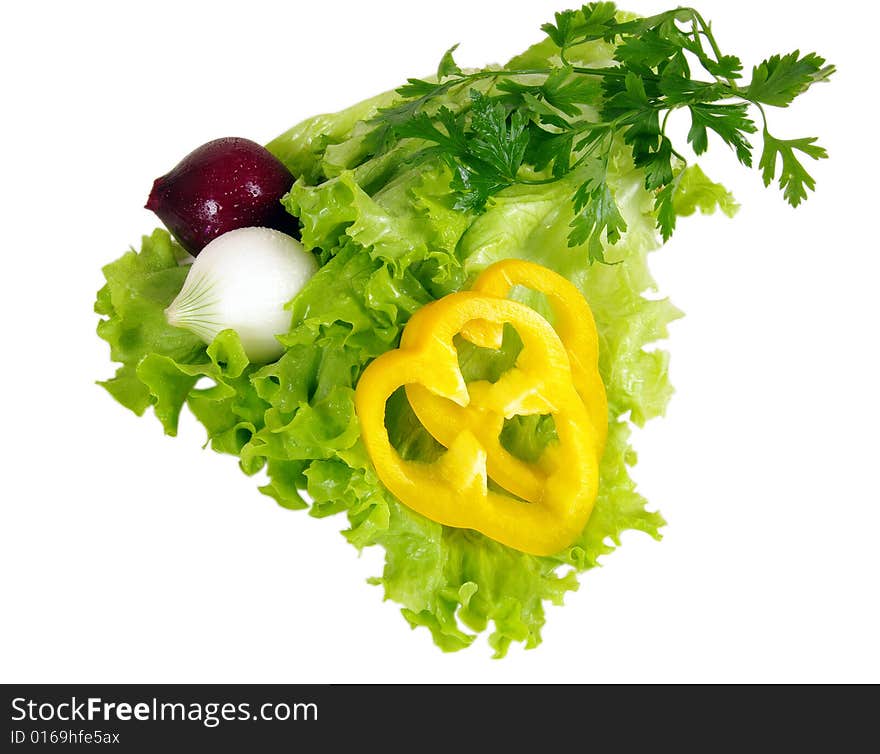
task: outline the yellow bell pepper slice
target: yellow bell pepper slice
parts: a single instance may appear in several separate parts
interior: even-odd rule
[[[574,385],[569,358],[556,332],[539,314],[517,302],[473,292],[462,292],[447,296],[420,309],[406,326],[400,348],[376,358],[363,373],[356,388],[355,405],[365,446],[381,481],[401,502],[433,520],[454,527],[471,528],[515,549],[538,555],[550,555],[566,547],[580,534],[591,512],[598,488],[598,434]],[[459,426],[449,426],[445,453],[433,464],[403,460],[391,444],[384,421],[386,401],[401,386],[420,386],[468,412]],[[547,450],[521,499],[488,489],[488,462],[501,446],[498,437],[504,419],[519,413],[548,413],[553,416],[559,441]],[[515,366],[493,384],[485,382],[466,384],[459,368],[453,337],[477,320],[500,329],[507,323],[516,329],[524,345]]]
[[[540,265],[519,260],[505,260],[488,267],[475,281],[473,290],[504,299],[516,284],[545,293],[554,315],[556,332],[565,347],[572,373],[572,380],[586,408],[597,434],[597,457],[601,459],[607,433],[607,398],[598,370],[598,335],[590,308],[576,287],[563,277]],[[500,443],[499,434],[504,422],[493,422],[472,404],[465,408],[454,404],[419,384],[406,386],[407,397],[418,419],[441,444],[448,448],[462,426],[472,431],[486,449],[489,476],[506,490],[524,499],[533,499],[546,482],[547,465],[553,463],[552,448],[535,464],[525,462],[508,452]],[[500,348],[504,326],[483,319],[466,324],[461,335],[476,345],[489,348]],[[504,418],[517,414],[552,413],[542,398],[522,392],[519,406],[509,406]],[[401,343],[420,337],[417,324],[412,328],[407,326]],[[484,384],[477,382],[469,386],[472,398],[483,393]]]
[[[507,298],[514,286],[520,286],[543,293],[547,298],[554,317],[554,327],[568,354],[574,383],[600,436],[600,458],[607,438],[608,410],[606,392],[598,370],[598,333],[592,311],[580,291],[567,279],[544,266],[518,259],[506,259],[491,265],[480,274],[472,286],[471,290],[501,298]],[[489,342],[496,342],[495,348],[500,347],[503,330],[485,321],[470,323],[461,334],[476,345]]]

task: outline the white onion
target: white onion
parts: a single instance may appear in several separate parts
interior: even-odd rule
[[[232,329],[236,331],[251,362],[262,363],[274,360],[283,353],[283,348],[275,336],[288,332],[291,322],[291,312],[285,308],[317,270],[316,260],[298,241],[280,231],[259,227],[248,227],[227,232],[207,244],[192,264],[180,293],[164,312],[170,325],[188,329],[209,344],[221,330]]]

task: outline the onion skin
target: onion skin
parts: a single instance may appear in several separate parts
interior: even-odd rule
[[[225,233],[239,228],[255,226],[272,228],[298,237],[297,221],[280,205],[280,199],[291,187],[295,179],[287,168],[261,145],[241,137],[226,137],[211,141],[199,147],[185,157],[168,173],[155,180],[146,207],[158,216],[187,252],[195,256],[212,240]]]

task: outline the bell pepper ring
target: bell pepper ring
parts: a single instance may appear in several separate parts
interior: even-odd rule
[[[355,405],[364,443],[381,481],[403,504],[443,525],[474,529],[512,548],[536,555],[551,555],[571,544],[584,528],[597,494],[599,435],[574,384],[569,358],[558,335],[544,318],[524,304],[471,291],[451,294],[419,309],[406,326],[399,348],[379,356],[365,370],[356,386]],[[391,445],[384,419],[387,399],[401,386],[423,388],[468,413],[446,417],[446,451],[432,464],[404,460]],[[516,487],[511,496],[488,488],[489,469],[505,452],[498,439],[504,420],[516,414],[552,414],[559,442],[548,446],[536,467],[520,480],[492,477],[502,488]],[[505,324],[513,325],[524,344],[515,365],[495,383],[480,381],[467,385],[461,373],[453,338],[473,322],[488,323],[485,339],[478,331],[470,335],[481,344],[495,339]]]
[[[597,458],[601,459],[607,434],[607,401],[604,386],[598,371],[598,337],[591,310],[578,289],[562,276],[538,264],[512,259],[499,262],[486,269],[476,280],[472,290],[504,299],[516,284],[544,293],[548,298],[555,320],[554,327],[565,348],[572,371],[572,380],[597,432]],[[484,385],[474,382],[470,386],[472,401],[468,407],[461,407],[418,384],[406,385],[407,398],[416,416],[429,433],[447,448],[463,426],[476,434],[488,452],[488,475],[507,491],[530,501],[539,495],[547,474],[546,464],[552,463],[552,454],[545,454],[534,464],[519,459],[501,446],[499,436],[504,420],[493,420],[478,408]],[[500,348],[504,326],[485,320],[474,320],[462,329],[461,336],[478,346],[489,348]],[[524,404],[517,413],[551,413],[535,403],[535,396],[526,396],[534,405]],[[402,340],[403,346],[419,335],[415,327],[405,329]]]
[[[507,298],[514,286],[520,286],[543,293],[547,297],[554,319],[553,326],[569,357],[574,383],[600,436],[600,459],[607,438],[608,412],[606,392],[598,370],[598,332],[590,306],[577,288],[570,281],[546,267],[535,263],[516,259],[506,259],[489,266],[476,279],[471,290],[500,298]],[[503,329],[484,321],[468,323],[461,335],[475,345],[492,340],[500,347]]]

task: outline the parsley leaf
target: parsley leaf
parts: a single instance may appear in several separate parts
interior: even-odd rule
[[[566,48],[595,39],[605,39],[610,41],[614,36],[619,25],[615,19],[617,10],[614,2],[596,2],[583,5],[580,11],[566,10],[555,14],[555,24],[547,23],[540,27],[563,52]]]
[[[657,214],[657,224],[664,242],[668,241],[672,234],[675,228],[677,215],[674,204],[675,184],[671,182],[657,193],[655,200],[655,210]]]
[[[577,16],[576,10],[566,10],[554,13],[555,24],[547,22],[540,27],[550,38],[557,47],[564,48],[574,37],[574,33]]]
[[[785,198],[793,207],[797,207],[801,201],[807,198],[807,190],[815,190],[815,181],[799,160],[794,152],[799,151],[815,160],[827,158],[827,151],[816,143],[816,137],[790,140],[783,140],[773,137],[764,129],[764,148],[758,165],[762,170],[762,176],[765,187],[775,179],[777,158],[781,158],[782,165],[779,182]]]
[[[583,24],[578,27],[577,31],[584,37],[590,39],[600,38],[610,40],[613,36],[617,25],[616,18],[617,8],[613,2],[596,2],[585,4],[581,9],[581,14],[583,18]]]
[[[548,103],[568,116],[575,116],[580,114],[584,104],[596,100],[600,92],[600,86],[595,79],[574,75],[571,66],[562,66],[550,73],[540,88],[540,93]]]
[[[531,143],[535,145],[531,155],[532,162],[535,170],[540,172],[551,166],[552,175],[557,178],[569,173],[574,136],[571,132],[564,132],[559,134],[544,135],[540,140],[532,138]]]
[[[833,66],[826,66],[823,58],[813,53],[801,57],[798,50],[784,56],[775,55],[767,59],[753,69],[752,80],[744,95],[752,101],[779,107],[787,107],[796,97],[807,89],[814,83],[827,79],[835,70]]]
[[[534,113],[543,116],[542,121],[564,128],[570,128],[570,123],[561,117],[560,113],[570,117],[580,115],[585,104],[597,101],[601,94],[601,85],[595,79],[576,75],[571,66],[564,65],[551,71],[542,84],[526,84],[509,79],[503,79],[497,85],[498,89],[515,95],[523,99],[532,109]]]
[[[439,109],[434,118],[430,117],[424,112],[418,113],[405,122],[395,128],[396,136],[403,138],[418,138],[434,142],[449,152],[456,154],[464,153],[467,148],[467,140],[458,120],[458,116],[444,106]]]
[[[717,61],[707,60],[704,64],[708,72],[717,77],[730,80],[741,78],[741,73],[743,66],[742,61],[738,57],[731,55],[721,55]]]
[[[747,104],[714,105],[696,104],[689,107],[692,120],[692,124],[687,137],[697,155],[705,153],[708,147],[707,129],[714,130],[728,146],[733,148],[739,161],[749,168],[752,164],[752,147],[744,134],[757,132],[755,124],[747,115]]]
[[[649,30],[639,36],[628,36],[616,47],[614,55],[615,59],[628,66],[637,70],[648,71],[656,68],[662,63],[669,60],[681,51],[681,47],[662,35],[656,30]]]
[[[587,245],[589,262],[605,262],[604,250],[602,242],[603,233],[608,244],[615,244],[627,228],[626,223],[620,212],[611,190],[603,180],[599,182],[591,178],[579,187],[573,199],[575,216],[570,225],[571,229],[568,241],[569,247]]]
[[[460,79],[451,78],[441,84],[418,79],[410,78],[407,83],[397,89],[396,93],[403,97],[403,101],[380,110],[368,123],[374,127],[364,138],[366,148],[370,154],[379,154],[385,152],[399,136],[396,132],[411,120],[417,117],[424,107],[436,98],[444,94],[454,86],[460,83]]]
[[[474,168],[472,163],[452,161],[453,177],[450,186],[458,194],[453,208],[461,210],[479,212],[483,210],[490,196],[509,186],[509,182],[499,179],[497,175],[490,172],[482,172]]]
[[[404,98],[408,99],[413,97],[426,98],[437,95],[438,86],[436,83],[420,79],[408,78],[406,84],[398,88],[396,92]],[[395,108],[389,108],[386,112],[393,110]]]
[[[453,58],[453,54],[459,45],[455,44],[445,52],[438,66],[437,73],[438,81],[446,77],[456,75],[460,75],[463,73]]]
[[[488,166],[501,178],[513,184],[520,168],[529,138],[525,116],[521,110],[515,110],[509,118],[504,105],[499,101],[490,98],[475,90],[471,90],[473,105],[471,112],[471,123],[472,135],[468,145],[468,153]]]
[[[646,177],[645,185],[648,190],[657,189],[670,184],[673,179],[672,156],[672,143],[667,137],[662,136],[657,147],[638,159],[637,166],[644,168]]]

